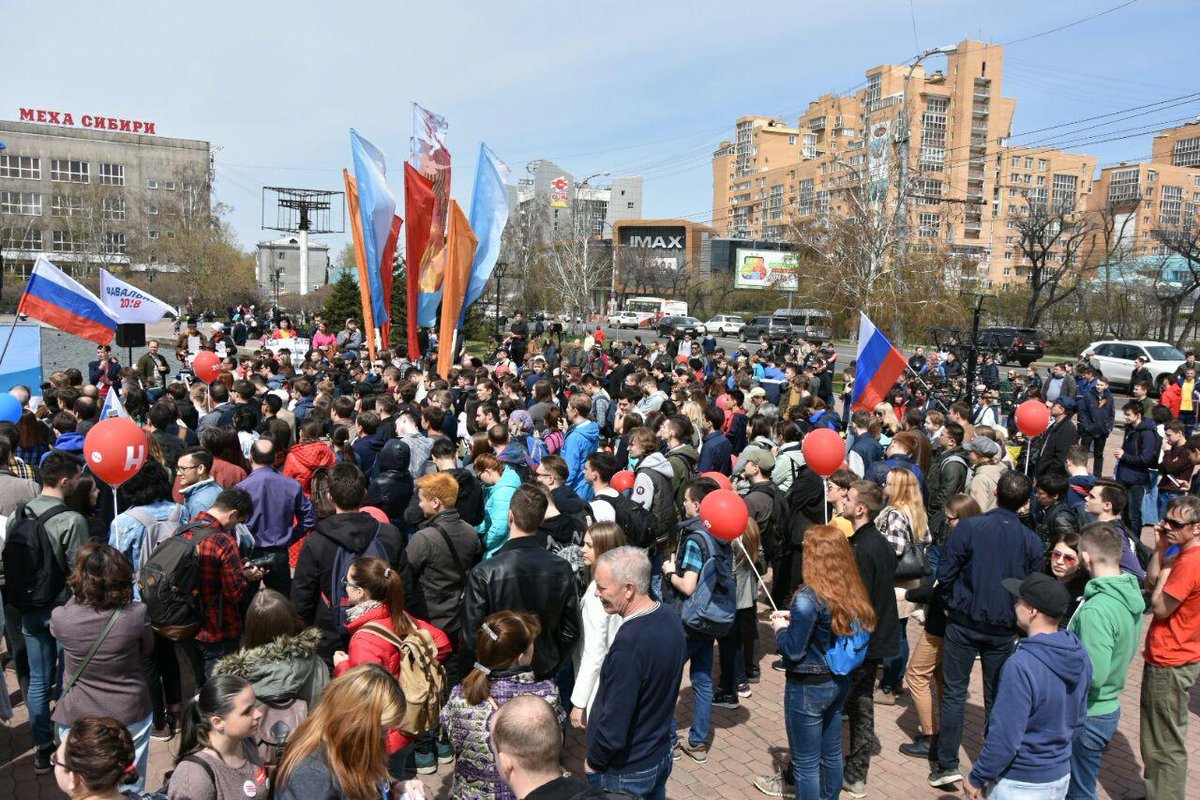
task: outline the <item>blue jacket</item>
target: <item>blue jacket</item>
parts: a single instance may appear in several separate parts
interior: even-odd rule
[[[584,477],[584,469],[587,457],[598,449],[600,430],[596,422],[589,420],[581,420],[568,429],[560,454],[566,462],[569,471],[567,483],[583,500],[590,501],[593,497],[592,489]]]
[[[1112,432],[1115,424],[1115,408],[1113,395],[1110,390],[1106,390],[1100,395],[1093,386],[1081,396],[1078,407],[1078,421],[1077,425],[1079,432],[1093,438],[1106,437]]]
[[[1028,783],[1049,783],[1069,774],[1073,739],[1083,727],[1087,717],[1087,698],[1093,670],[1091,662],[1078,637],[1073,632],[1065,631],[1034,635],[1020,641],[1002,668],[998,691],[987,726],[984,746],[969,775],[972,785],[983,787],[1002,778]]]
[[[1068,489],[1066,497],[1067,505],[1070,509],[1078,506],[1083,507],[1086,503],[1086,498],[1095,484],[1097,479],[1095,476],[1089,474],[1080,476],[1070,476],[1068,483]]]
[[[184,504],[188,520],[194,519],[200,512],[207,511],[213,505],[223,488],[211,478],[196,484],[181,488],[181,493],[184,499]]]
[[[296,420],[297,425],[303,424],[311,413],[314,406],[314,397],[303,397],[296,401],[292,410]]]
[[[826,653],[832,645],[835,637],[832,628],[832,614],[827,605],[806,585],[794,594],[790,607],[790,624],[776,632],[777,647],[788,672],[811,674],[832,674],[826,660]]]
[[[1020,521],[1014,513],[1002,508],[996,508],[984,514],[963,520],[951,532],[943,549],[937,575],[938,587],[946,604],[950,620],[983,632],[1002,634],[1016,632],[1013,596],[1002,586],[1002,580],[1008,578],[1022,579],[1041,568],[1046,549],[1041,539]]]
[[[264,548],[289,546],[315,527],[317,520],[311,503],[297,480],[283,475],[270,468],[260,467],[253,470],[248,477],[235,486],[248,492],[252,500],[252,512],[246,524],[254,537],[256,546]]]
[[[84,434],[73,432],[61,433],[54,443],[52,450],[44,453],[39,461],[39,467],[49,453],[55,450],[74,453],[78,455],[82,455],[85,437]]]
[[[521,484],[521,479],[516,470],[506,466],[498,483],[485,489],[484,519],[476,529],[481,533],[485,552],[483,558],[489,558],[505,544],[509,536],[508,514],[512,498],[516,490]]]
[[[361,469],[369,478],[378,473],[375,467],[378,455],[384,444],[384,440],[377,434],[358,438],[351,446]]]
[[[1159,441],[1154,421],[1148,418],[1144,418],[1136,428],[1126,428],[1122,445],[1123,455],[1116,465],[1114,476],[1116,480],[1129,485],[1147,484],[1150,470],[1157,466],[1159,454]]]
[[[725,475],[730,475],[732,471],[732,446],[729,439],[719,431],[712,431],[702,439],[700,457],[695,471],[699,474],[709,471],[715,471]]]

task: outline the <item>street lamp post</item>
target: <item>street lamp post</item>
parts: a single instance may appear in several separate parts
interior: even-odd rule
[[[902,101],[897,120],[898,126],[896,141],[900,145],[899,162],[898,198],[895,223],[897,239],[901,246],[905,246],[907,241],[909,179],[910,181],[909,157],[910,153],[909,142],[910,137],[909,94],[911,79],[915,70],[926,58],[936,55],[949,55],[956,52],[956,45],[930,49],[918,54],[910,65],[904,80]]]
[[[501,284],[508,270],[508,266],[507,262],[498,262],[493,270],[493,275],[495,279],[496,291],[495,316],[495,332],[498,336],[500,332],[500,324]]]

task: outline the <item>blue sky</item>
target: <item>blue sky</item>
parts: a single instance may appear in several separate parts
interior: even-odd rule
[[[410,102],[415,100],[449,119],[455,196],[467,206],[481,139],[523,177],[528,161],[548,157],[580,176],[602,171],[645,175],[645,216],[705,218],[711,206],[711,152],[743,114],[783,114],[790,122],[818,94],[857,87],[869,66],[906,61],[919,49],[970,39],[1009,43],[1117,6],[1124,0],[1027,1],[867,0],[851,3],[776,2],[559,2],[515,0],[506,3],[314,2],[263,3],[216,0],[200,4],[56,1],[7,3],[3,15],[10,56],[0,88],[0,118],[15,119],[20,106],[154,120],[161,135],[209,140],[216,149],[217,198],[233,207],[231,218],[244,248],[269,235],[259,228],[261,185],[342,189],[340,169],[350,163],[348,128],[353,126],[387,153],[394,187],[408,149]],[[1018,99],[1014,134],[1200,90],[1194,65],[1200,5],[1193,0],[1140,0],[1079,26],[1008,46],[1002,94]],[[1066,148],[1098,155],[1102,163],[1149,157],[1150,134]],[[1198,101],[1085,134],[1115,136],[1200,115]],[[336,250],[342,237],[327,237]]]

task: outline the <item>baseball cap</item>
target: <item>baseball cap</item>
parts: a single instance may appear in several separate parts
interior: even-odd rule
[[[1001,449],[999,444],[985,436],[977,435],[963,446],[969,452],[973,452],[987,458],[993,458],[1001,453]]]
[[[751,397],[765,397],[766,393],[765,389],[761,387],[755,387],[750,390],[749,395]]]
[[[1053,577],[1044,573],[1037,572],[1031,574],[1023,580],[1008,578],[1001,581],[1004,588],[1014,595],[1024,600],[1035,609],[1054,618],[1060,618],[1065,614],[1071,603],[1070,593],[1062,583]]]
[[[1076,400],[1072,397],[1060,395],[1054,402],[1053,404],[1059,405],[1068,412],[1072,412],[1076,410]]]
[[[212,331],[224,331],[224,324],[220,322],[213,322],[210,327]]]
[[[776,464],[775,458],[770,451],[758,447],[754,447],[744,451],[742,455],[745,461],[756,464],[759,468],[765,472],[769,472],[773,470]]]

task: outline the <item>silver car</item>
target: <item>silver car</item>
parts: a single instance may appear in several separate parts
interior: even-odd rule
[[[1081,356],[1090,352],[1111,384],[1117,384],[1130,389],[1131,376],[1136,367],[1135,358],[1145,359],[1145,368],[1151,374],[1154,392],[1160,392],[1173,378],[1176,370],[1185,360],[1184,354],[1168,343],[1144,340],[1123,341],[1115,340],[1105,340],[1091,343]]]

